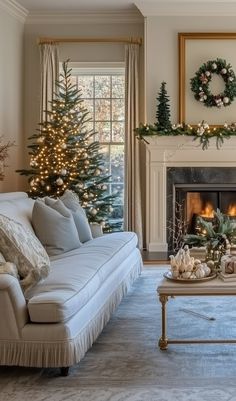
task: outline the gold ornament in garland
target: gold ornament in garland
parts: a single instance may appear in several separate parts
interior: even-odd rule
[[[190,80],[191,86],[191,90],[193,91],[195,99],[203,103],[207,107],[215,107],[220,108],[229,106],[233,101],[236,95],[236,79],[235,74],[232,68],[231,64],[227,63],[226,60],[217,58],[216,60],[210,60],[203,64],[195,74],[195,76]],[[225,84],[225,88],[223,92],[216,94],[211,93],[209,86],[212,79],[213,74],[216,74],[222,78]]]

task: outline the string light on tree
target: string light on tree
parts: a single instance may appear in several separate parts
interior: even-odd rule
[[[30,152],[30,170],[19,170],[18,172],[29,177],[30,188],[28,192],[30,197],[44,197],[45,195],[55,197],[61,196],[66,189],[71,189],[78,195],[82,205],[86,210],[90,222],[96,222],[103,225],[105,231],[111,231],[111,229],[120,229],[120,225],[116,223],[112,224],[110,220],[113,210],[112,206],[117,195],[108,193],[108,184],[111,178],[107,171],[103,168],[104,162],[99,143],[93,140],[95,133],[86,127],[86,121],[89,121],[88,113],[81,98],[81,93],[71,81],[71,71],[68,66],[68,61],[63,63],[59,81],[56,83],[58,90],[51,104],[51,111],[46,112],[47,118],[44,122],[39,124],[39,130],[30,138],[31,142],[29,146]]]

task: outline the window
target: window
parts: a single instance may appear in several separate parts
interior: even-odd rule
[[[118,195],[114,202],[111,220],[123,223],[124,195],[124,148],[125,126],[125,72],[123,64],[118,66],[110,65],[108,67],[94,66],[80,66],[72,66],[72,71],[71,73],[73,82],[81,92],[85,105],[90,114],[91,121],[88,123],[89,129],[93,129],[97,134],[93,138],[101,143],[101,151],[104,157],[106,171],[112,176],[112,181],[108,183],[108,188],[109,194],[115,193]]]

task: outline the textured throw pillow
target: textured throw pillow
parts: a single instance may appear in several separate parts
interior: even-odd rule
[[[78,233],[81,242],[83,243],[93,239],[90,227],[86,214],[84,210],[80,205],[78,196],[73,192],[70,190],[66,190],[62,196],[61,195],[61,200],[67,208],[71,210],[74,220]]]
[[[20,283],[22,287],[23,291],[25,291],[35,285],[39,281],[48,275],[50,267],[50,261],[48,256],[43,247],[34,234],[28,229],[24,227],[19,223],[5,216],[0,214],[0,250],[7,261],[14,263],[17,267],[19,275],[21,279]]]
[[[18,271],[16,265],[14,263],[8,262],[0,262],[0,274],[7,274],[11,275],[16,278],[19,279]]]
[[[32,217],[32,224],[36,234],[41,243],[43,244],[47,252],[51,256],[58,255],[80,247],[81,245],[73,217],[71,213],[60,200],[55,201],[45,197],[45,203],[40,200],[36,200],[33,208]]]

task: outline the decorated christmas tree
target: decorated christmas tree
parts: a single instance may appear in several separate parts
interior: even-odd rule
[[[162,82],[161,85],[160,90],[158,94],[157,100],[158,102],[156,115],[157,123],[154,124],[157,126],[158,131],[163,131],[163,130],[167,131],[171,129],[170,112],[169,98],[167,94],[166,87],[166,82]]]
[[[68,61],[63,63],[63,70],[58,81],[56,83],[57,91],[51,104],[51,110],[46,112],[47,117],[45,121],[39,124],[39,127],[36,133],[30,137],[31,143],[28,147],[30,150],[30,169],[26,170],[18,170],[19,174],[29,176],[28,180],[30,188],[28,192],[29,196],[34,198],[47,196],[56,197],[60,197],[66,189],[72,190],[78,195],[81,205],[86,211],[88,218],[90,222],[96,222],[103,225],[105,231],[110,231],[119,228],[116,224],[111,225],[109,219],[112,213],[113,209],[112,205],[117,195],[108,193],[108,184],[110,177],[103,168],[104,161],[100,149],[99,142],[94,141],[95,132],[87,128],[90,119],[87,111],[81,98],[81,93],[71,81],[71,69],[68,68]]]

